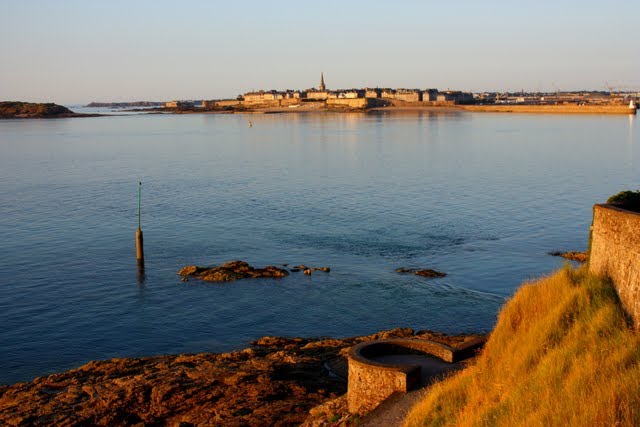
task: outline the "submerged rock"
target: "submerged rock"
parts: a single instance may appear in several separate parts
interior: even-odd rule
[[[332,270],[328,267],[307,267],[309,268],[305,268],[303,272],[306,275],[310,275],[315,271],[322,271],[327,273],[331,271]]]
[[[236,260],[225,263],[220,266],[209,267],[191,266],[186,266],[177,273],[181,276],[188,276],[197,278],[205,281],[218,282],[226,282],[249,278],[281,278],[289,275],[288,271],[274,266],[267,266],[263,268],[255,268],[243,261]]]
[[[447,276],[447,274],[445,273],[430,269],[425,269],[421,270],[417,270],[414,274],[420,276],[430,278],[439,278]]]
[[[397,268],[395,271],[398,273],[411,273],[420,276],[428,278],[439,278],[447,276],[447,274],[442,272],[437,271],[432,269],[425,269],[403,268]]]

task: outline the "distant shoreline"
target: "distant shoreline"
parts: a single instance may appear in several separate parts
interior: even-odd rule
[[[316,106],[308,107],[301,104],[300,108],[278,107],[273,107],[220,110],[202,110],[198,109],[190,110],[155,109],[148,113],[185,114],[279,114],[302,113],[413,113],[421,112],[448,113],[462,112],[534,114],[616,114],[621,115],[636,114],[636,109],[631,109],[626,105],[503,105],[452,105],[440,106],[418,105],[413,106],[409,105],[378,107],[362,109],[350,108],[320,107]]]
[[[52,103],[32,103],[17,101],[2,101],[0,104],[0,119],[43,119],[62,118],[85,117],[94,117],[103,116],[100,114],[93,114],[75,113],[66,107]]]
[[[98,117],[102,117],[111,116],[106,114],[92,113],[70,113],[50,116],[42,116],[24,115],[4,116],[0,116],[0,120],[6,120],[17,119],[21,120],[32,119],[41,119],[48,120],[52,119],[73,118],[83,118]]]
[[[520,113],[555,114],[636,114],[636,109],[629,108],[629,105],[582,105],[572,104],[550,105],[519,105],[462,105],[456,106],[456,108],[472,112]]]
[[[534,114],[582,114],[605,115],[623,115],[636,114],[637,110],[630,108],[626,105],[580,105],[574,104],[552,105],[520,105],[516,104],[506,105],[429,105],[419,104],[415,105],[407,104],[367,108],[355,108],[328,106],[320,102],[302,103],[294,107],[288,106],[260,106],[250,107],[244,106],[209,109],[194,108],[190,109],[174,109],[165,107],[122,110],[124,112],[135,112],[143,114],[287,114],[318,113],[327,114],[336,113],[340,114],[347,113],[377,114],[384,113],[401,114],[426,113],[460,113],[464,112]],[[41,108],[59,108],[54,104],[23,104],[28,107],[27,111],[16,109],[7,114],[0,114],[0,119],[38,119],[104,117],[110,114],[90,113],[76,113],[67,109],[50,112],[42,112]]]

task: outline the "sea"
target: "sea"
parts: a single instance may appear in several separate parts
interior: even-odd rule
[[[186,114],[144,114],[104,110],[105,117],[0,120],[0,383],[9,384],[77,367],[91,360],[181,353],[224,352],[244,348],[261,336],[347,337],[400,327],[453,333],[490,332],[501,307],[522,283],[553,272],[567,261],[548,255],[549,251],[586,250],[593,205],[620,191],[640,188],[640,130],[636,116],[473,113],[458,111],[398,113]],[[318,271],[309,276],[294,272],[284,279],[254,279],[228,283],[182,282],[177,272],[186,265],[216,266],[229,260],[243,260],[255,265],[330,267],[330,273]],[[144,233],[145,270],[138,270],[135,248],[139,188],[141,192],[141,226]],[[428,268],[447,273],[446,277],[431,279],[394,271],[398,268]]]

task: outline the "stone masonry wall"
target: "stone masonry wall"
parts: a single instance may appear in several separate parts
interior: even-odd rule
[[[408,391],[407,376],[407,372],[397,369],[389,368],[387,369],[380,367],[372,369],[371,365],[360,363],[356,361],[350,360],[348,367],[348,389],[347,400],[350,413],[355,414],[363,414],[371,411],[383,401],[392,394],[397,391],[405,393]]]
[[[357,99],[349,98],[337,98],[333,99],[327,99],[327,105],[332,106],[343,106],[351,108],[365,108],[369,106],[369,102],[367,98],[355,98]]]
[[[594,211],[589,266],[591,272],[610,277],[625,309],[632,318],[636,329],[640,329],[640,214],[624,210],[608,205],[594,205]]]

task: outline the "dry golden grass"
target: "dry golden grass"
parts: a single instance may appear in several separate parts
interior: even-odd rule
[[[496,326],[483,352],[473,365],[435,386],[425,399],[414,407],[405,422],[405,426],[631,426],[640,426],[640,335],[630,328],[611,283],[588,274],[586,268],[573,269],[568,266],[550,276],[524,285],[502,309]]]

